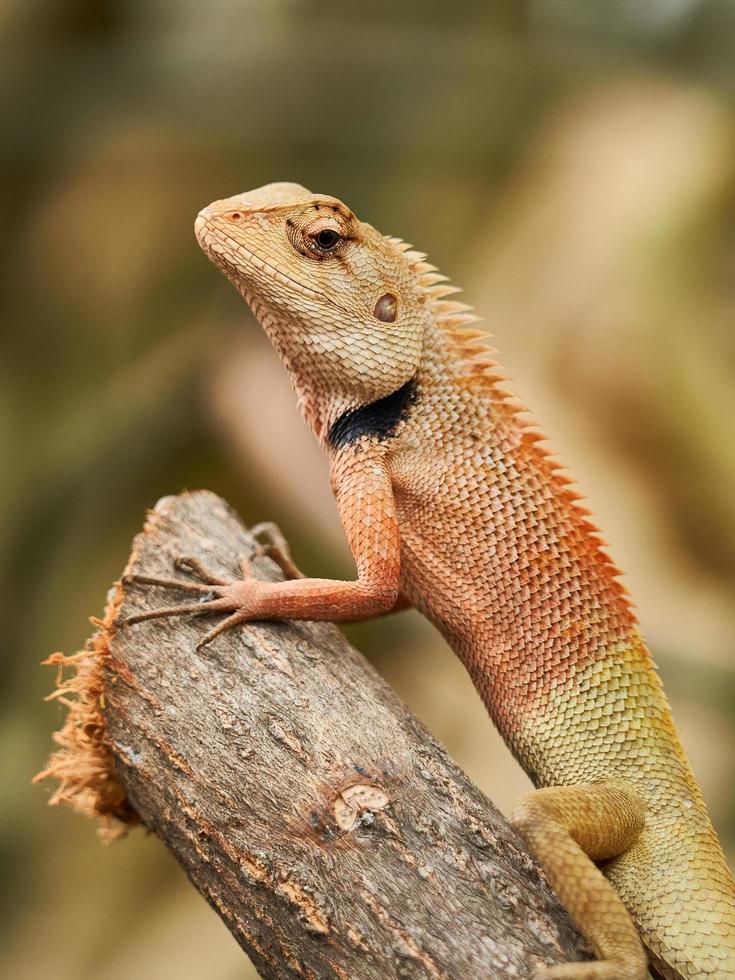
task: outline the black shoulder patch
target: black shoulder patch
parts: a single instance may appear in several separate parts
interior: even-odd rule
[[[341,449],[365,436],[371,436],[381,440],[390,438],[394,433],[399,423],[407,417],[410,408],[417,398],[418,391],[416,379],[412,378],[400,388],[383,398],[344,413],[329,428],[328,443],[332,449]]]

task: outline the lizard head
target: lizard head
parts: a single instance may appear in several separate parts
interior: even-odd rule
[[[397,390],[414,376],[420,359],[426,315],[424,292],[401,246],[361,221],[337,198],[315,194],[296,184],[278,183],[208,205],[196,218],[196,236],[203,250],[241,292],[286,364],[298,390],[308,388],[340,410],[372,402]]]

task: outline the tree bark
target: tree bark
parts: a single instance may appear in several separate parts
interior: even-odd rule
[[[198,653],[195,646],[213,620],[185,616],[108,629],[104,666],[104,736],[131,807],[176,856],[197,888],[221,916],[263,976],[381,980],[388,978],[527,978],[536,966],[586,957],[586,949],[523,846],[500,815],[380,677],[331,624],[255,623],[227,631]],[[199,492],[161,501],[136,539],[127,572],[174,577],[173,558],[194,556],[218,575],[239,576],[238,556],[254,554],[254,541],[228,506],[211,493]],[[131,584],[117,587],[117,624],[130,614],[188,599],[186,594]],[[254,558],[255,575],[273,580],[281,576],[269,558]]]

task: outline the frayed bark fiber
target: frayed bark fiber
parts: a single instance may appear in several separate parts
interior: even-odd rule
[[[159,835],[265,977],[358,980],[420,978],[529,977],[535,967],[581,958],[589,953],[523,847],[503,819],[369,665],[330,624],[254,623],[226,632],[199,652],[195,645],[212,623],[189,615],[123,626],[124,618],[172,602],[171,591],[131,584],[128,574],[175,577],[174,558],[193,557],[222,577],[239,575],[239,556],[252,556],[255,575],[275,581],[280,575],[272,561],[256,554],[254,542],[232,511],[216,496],[202,492],[161,500],[138,537],[124,575],[111,594],[105,615],[84,651],[70,658],[56,653],[47,661],[58,668],[56,699],[69,709],[54,752],[40,777],[59,780],[50,802],[68,804],[86,815],[100,817],[108,837],[139,821]]]
[[[62,704],[67,710],[63,725],[52,737],[58,748],[51,755],[44,770],[34,777],[34,783],[50,778],[57,780],[59,784],[49,799],[49,805],[64,804],[86,816],[100,819],[99,833],[103,839],[111,840],[123,835],[128,827],[139,823],[140,819],[129,803],[125,790],[117,776],[113,754],[105,739],[105,726],[103,714],[105,703],[104,659],[108,653],[109,631],[114,621],[121,597],[118,585],[113,592],[103,620],[92,619],[98,629],[81,651],[71,656],[58,652],[53,653],[43,664],[57,667],[55,690],[45,699]]]

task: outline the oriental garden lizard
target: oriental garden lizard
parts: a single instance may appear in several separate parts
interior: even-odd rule
[[[455,291],[420,252],[361,221],[339,200],[280,182],[212,204],[195,219],[198,243],[244,297],[284,362],[308,425],[329,455],[333,491],[357,569],[355,582],[301,577],[282,552],[291,580],[272,584],[252,578],[224,581],[196,564],[178,563],[195,577],[140,580],[198,594],[199,601],[148,612],[132,619],[205,612],[224,615],[204,640],[247,620],[282,619],[355,621],[412,605],[436,625],[461,659],[503,737],[538,789],[521,798],[511,818],[594,951],[598,960],[543,968],[536,976],[572,980],[641,980],[650,969],[668,980],[725,980],[735,978],[735,887],[624,588],[585,508],[530,418],[503,386],[506,379],[469,307],[447,297]]]

